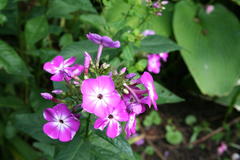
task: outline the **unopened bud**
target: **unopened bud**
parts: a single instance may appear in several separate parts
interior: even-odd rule
[[[104,69],[106,69],[110,67],[110,64],[104,63],[102,65],[103,70]]]
[[[124,87],[123,91],[125,94],[129,94],[129,91],[125,88]]]
[[[55,94],[62,94],[64,92],[62,90],[58,89],[57,90],[53,90],[52,93]]]
[[[44,99],[48,100],[52,100],[53,98],[53,97],[50,93],[44,92],[46,93],[40,93],[40,94]]]

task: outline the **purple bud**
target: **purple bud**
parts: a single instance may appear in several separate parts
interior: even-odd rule
[[[156,12],[157,17],[158,16],[162,16],[162,13],[160,12]]]
[[[41,93],[41,95],[44,99],[48,100],[52,100],[53,98],[53,96],[49,93],[48,93],[44,92],[46,93]]]
[[[130,73],[125,76],[127,79],[131,79],[135,77],[137,75],[134,73]]]
[[[85,57],[84,62],[84,72],[87,73],[88,73],[88,70],[90,66],[92,60],[90,55],[86,52],[84,54]]]
[[[125,67],[120,70],[120,75],[124,74],[126,72],[127,68]]]
[[[52,93],[55,94],[62,94],[64,92],[62,90],[58,89],[57,90],[53,90]]]

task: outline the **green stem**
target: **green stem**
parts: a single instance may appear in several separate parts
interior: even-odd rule
[[[91,114],[89,113],[87,120],[86,124],[87,122],[86,127],[85,139],[86,138],[88,137],[89,127],[90,122]]]

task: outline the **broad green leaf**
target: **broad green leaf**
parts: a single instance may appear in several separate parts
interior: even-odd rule
[[[168,38],[156,35],[152,35],[154,36],[148,36],[141,41],[141,45],[139,49],[137,50],[142,51],[149,53],[154,53],[169,52],[174,51],[182,49],[181,48]]]
[[[181,132],[179,131],[168,131],[165,136],[166,136],[166,140],[171,144],[176,145],[180,144],[183,140],[183,136]]]
[[[50,144],[44,143],[42,143],[36,142],[32,145],[42,151],[45,155],[47,155],[51,157],[53,157],[55,153],[55,147],[54,146]]]
[[[0,40],[0,68],[4,68],[6,71],[7,72],[11,74],[18,75],[26,76],[30,76],[29,70],[28,69],[24,62],[14,50],[13,48],[12,48],[7,44],[3,41]]]
[[[38,160],[40,157],[40,153],[34,150],[29,143],[19,137],[17,137],[13,138],[10,142],[9,140],[10,143],[15,149],[22,157],[25,160]]]
[[[60,39],[60,46],[63,48],[71,44],[72,42],[73,44],[73,38],[71,34],[64,34]]]
[[[31,19],[27,21],[25,28],[25,38],[27,45],[28,48],[32,47],[34,44],[43,38],[45,38],[48,34],[48,25],[47,18],[44,16],[40,16]]]
[[[49,17],[61,17],[66,16],[71,13],[79,10],[88,12],[92,13],[96,13],[96,11],[94,7],[92,5],[90,1],[91,0],[51,0],[49,5],[48,14]]]
[[[95,28],[99,29],[103,31],[105,26],[107,25],[105,20],[104,17],[100,16],[96,14],[85,14],[80,16],[80,20],[86,23],[88,23],[95,27]]]
[[[6,96],[8,97],[0,97],[0,108],[7,108],[18,109],[22,108],[27,107],[20,98],[11,96]]]
[[[228,107],[232,107],[236,108],[236,110],[240,111],[240,86],[236,86],[230,93],[229,95],[217,98],[215,101],[216,102],[223,105]]]
[[[215,7],[214,11],[209,14],[205,12],[204,8],[189,1],[185,0],[180,2],[176,5],[173,24],[175,36],[179,45],[184,48],[181,52],[184,60],[194,79],[202,93],[212,96],[220,96],[227,95],[232,89],[240,75],[240,53],[240,27],[239,20],[229,11],[221,5],[217,4]]]
[[[0,10],[4,9],[6,6],[8,2],[8,0],[0,0]]]
[[[66,58],[70,58],[69,57],[73,56],[77,57],[78,62],[82,64],[83,64],[84,60],[84,53],[85,51],[89,53],[92,56],[93,60],[96,55],[98,47],[98,45],[97,45],[92,42],[88,40],[83,40],[79,42],[75,42],[68,46],[63,49],[60,53],[60,54]],[[104,53],[104,50],[103,51]]]
[[[134,61],[134,57],[135,55],[133,47],[131,45],[127,45],[129,46],[124,47],[122,52],[120,56],[123,60],[124,65],[126,66],[130,66]]]
[[[43,133],[42,128],[42,127],[45,122],[44,118],[43,117],[42,113],[27,114],[27,113],[25,114],[19,114],[15,115],[15,127],[19,130],[32,137],[35,139],[36,139],[41,142],[47,142],[45,143],[54,142],[48,136]]]
[[[157,105],[158,104],[171,103],[175,103],[184,101],[185,100],[177,96],[173,93],[171,92],[167,89],[158,83],[155,82],[154,85],[156,89],[156,91],[158,95]]]
[[[95,134],[90,135],[90,137],[88,138],[81,137],[81,134],[78,133],[73,140],[73,141],[64,146],[59,152],[56,156],[55,160],[83,160],[81,159],[88,160],[104,160],[108,159],[115,160],[134,160],[135,158],[132,152],[130,147],[125,140],[117,138],[113,139],[104,138]]]
[[[234,1],[236,3],[240,6],[240,0],[231,0]]]

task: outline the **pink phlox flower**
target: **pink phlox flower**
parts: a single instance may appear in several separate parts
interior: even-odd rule
[[[221,155],[226,151],[228,147],[227,146],[223,141],[221,144],[217,149],[218,155]]]
[[[88,33],[87,36],[87,38],[95,43],[104,46],[102,47],[115,48],[119,48],[120,46],[120,42],[118,41],[113,41],[110,37],[106,36],[101,36],[97,34],[93,33]]]
[[[104,129],[108,124],[107,130],[106,132],[108,137],[113,138],[117,137],[121,132],[122,130],[121,124],[119,122],[127,121],[128,119],[128,113],[126,112],[126,108],[124,102],[122,101],[120,101],[120,103],[110,110],[107,111],[109,111],[104,117],[100,118],[97,119],[94,124],[94,128],[97,129],[104,130]]]
[[[149,54],[148,57],[148,64],[147,68],[149,72],[154,72],[152,73],[158,74],[160,71],[161,64],[160,60],[160,56],[157,54]]]
[[[157,1],[158,2],[154,2],[152,6],[154,8],[160,8],[161,6],[161,4]]]
[[[142,32],[143,36],[146,36],[144,37],[154,35],[156,34],[154,30],[152,30],[146,29],[148,30],[144,30],[143,34]]]
[[[167,61],[169,54],[166,52],[162,52],[164,53],[159,53],[160,59],[162,59],[165,63]]]
[[[74,136],[78,130],[80,126],[80,122],[79,121],[70,111],[65,104],[58,104],[52,108],[49,108],[45,109],[43,115],[45,119],[45,120],[49,121],[43,126],[43,132],[51,138],[54,139],[58,139],[63,142],[67,142],[73,139]]]
[[[76,59],[75,57],[71,57],[65,60],[64,59],[62,56],[57,56],[50,62],[46,62],[43,67],[44,70],[54,75],[51,78],[52,81],[62,81],[66,79],[67,80],[71,79],[70,75],[71,71],[71,67],[70,66],[74,63]]]
[[[142,76],[141,76],[139,80],[140,80],[140,81],[144,86],[147,90],[148,92],[148,96],[144,98],[146,98],[146,105],[147,103],[150,108],[153,103],[153,105],[155,110],[158,110],[156,102],[158,98],[158,96],[155,88],[153,79],[150,73],[146,72],[144,72]]]
[[[120,96],[116,90],[115,89],[114,83],[111,77],[109,76],[100,76],[95,79],[87,79],[83,81],[81,86],[81,90],[83,97],[83,101],[82,106],[85,111],[92,113],[99,117],[106,117],[106,116],[111,108],[118,105],[120,101]]]

